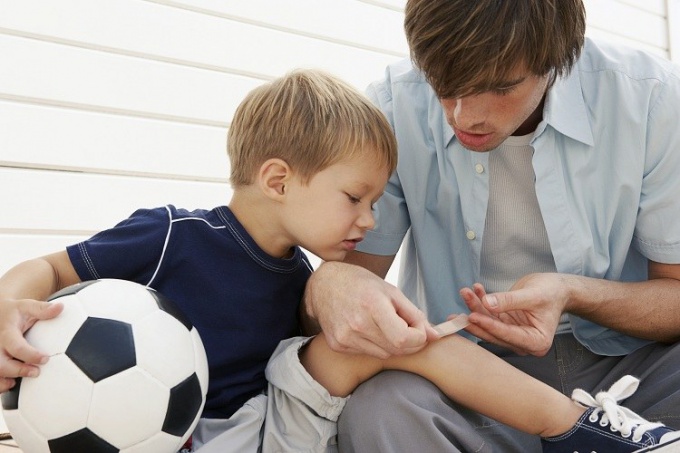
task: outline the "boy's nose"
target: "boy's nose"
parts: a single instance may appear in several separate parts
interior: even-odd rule
[[[357,223],[358,226],[363,229],[366,230],[374,228],[375,224],[375,220],[374,217],[373,212],[370,208],[367,212],[362,213],[362,215],[358,218]]]

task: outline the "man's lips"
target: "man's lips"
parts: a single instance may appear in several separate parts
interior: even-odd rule
[[[492,133],[473,133],[462,131],[458,129],[454,129],[454,132],[458,140],[465,146],[471,148],[477,148],[482,147],[489,142],[493,135]]]

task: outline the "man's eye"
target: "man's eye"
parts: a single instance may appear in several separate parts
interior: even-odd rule
[[[491,90],[492,93],[498,95],[502,95],[500,96],[506,95],[510,93],[515,89],[514,85],[513,87],[509,87],[497,88]]]

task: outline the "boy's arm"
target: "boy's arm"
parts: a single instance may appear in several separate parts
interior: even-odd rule
[[[81,281],[70,261],[67,253],[64,251],[21,263],[11,269],[0,278],[0,392],[4,392],[14,386],[14,378],[24,376],[35,376],[40,371],[36,365],[47,362],[47,357],[26,342],[23,335],[37,320],[53,318],[61,312],[62,308],[61,304],[49,304],[43,301],[55,291]]]

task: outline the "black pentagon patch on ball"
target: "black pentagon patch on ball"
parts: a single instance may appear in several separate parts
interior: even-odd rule
[[[190,427],[201,407],[202,401],[202,393],[199,380],[195,373],[171,389],[167,412],[162,431],[177,436],[183,436]]]
[[[97,280],[91,280],[71,285],[65,288],[52,294],[46,301],[52,301],[58,298],[63,297],[69,295],[75,294],[88,286],[97,282]]]
[[[136,354],[133,333],[131,325],[124,322],[108,319],[88,317],[74,336],[65,353],[93,382],[97,382],[136,365]]]
[[[5,410],[14,410],[18,409],[18,405],[19,397],[21,382],[21,378],[15,378],[15,385],[9,390],[1,394],[2,408]]]
[[[192,324],[182,311],[180,310],[174,302],[154,290],[150,290],[149,293],[155,298],[157,303],[159,307],[169,314],[175,318],[187,328],[187,330],[191,330],[193,326]]]
[[[51,453],[73,453],[77,452],[102,453],[118,453],[120,450],[105,441],[88,429],[82,429],[62,437],[48,441],[49,448]]]

